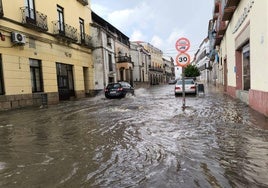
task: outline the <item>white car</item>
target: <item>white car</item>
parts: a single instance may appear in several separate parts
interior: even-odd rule
[[[194,80],[195,79],[191,79],[187,78],[185,80],[185,93],[194,94],[196,94],[197,90],[197,86]],[[177,80],[176,84],[175,85],[175,90],[174,88],[175,95],[178,95],[183,93],[183,91],[182,80]]]

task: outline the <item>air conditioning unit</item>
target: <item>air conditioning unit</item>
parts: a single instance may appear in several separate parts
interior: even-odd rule
[[[12,32],[11,37],[12,42],[18,44],[25,44],[26,43],[26,39],[25,35],[17,32]]]

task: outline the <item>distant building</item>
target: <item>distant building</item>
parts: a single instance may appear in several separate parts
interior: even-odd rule
[[[149,64],[149,79],[150,85],[154,85],[163,83],[165,82],[164,75],[164,71],[163,56],[163,52],[159,49],[155,47],[151,44],[146,42],[138,41],[137,43],[141,44],[150,54],[151,56],[151,64]]]
[[[170,80],[174,80],[175,78],[175,72],[174,61],[172,57],[163,57],[162,60],[163,58],[164,74],[164,83],[168,83]]]
[[[129,38],[122,33],[121,32],[117,32],[117,40],[115,40],[115,47],[116,61],[117,79],[119,81],[124,81],[129,82],[132,86],[134,85],[133,74],[133,69],[134,67],[130,53],[130,43]]]
[[[93,50],[93,56],[95,75],[95,90],[100,90],[104,89],[107,84],[110,83],[120,81],[126,81],[133,85],[133,63],[131,59],[130,52],[130,45],[129,38],[116,28],[108,22],[96,14],[97,13],[92,12],[92,25],[91,23],[92,30],[93,42],[95,47]]]
[[[136,42],[131,42],[130,55],[131,53],[132,61],[134,66],[133,73],[133,79],[136,84],[140,84],[138,83],[145,84],[149,84],[149,65],[151,65],[151,56],[149,52],[140,44]]]
[[[91,24],[93,40],[94,47],[93,52],[93,59],[95,71],[95,78],[94,76],[95,84],[95,90],[99,91],[105,88],[105,86],[109,83],[120,81],[126,81],[133,85],[133,63],[131,59],[130,52],[130,45],[129,38],[116,28],[108,22],[96,14],[97,13],[92,12],[92,24]]]
[[[114,32],[115,28],[95,13],[92,11],[91,16],[92,14],[92,22],[91,26],[92,34],[92,42],[94,46],[94,48],[92,52],[94,67],[94,88],[95,92],[97,92],[103,90],[108,83],[116,82],[117,80],[116,68],[115,53],[115,44],[116,36]]]
[[[211,65],[209,57],[209,39],[207,38],[205,38],[200,45],[198,50],[195,56],[193,63],[196,65],[200,72],[199,80],[204,82],[208,82],[212,81],[211,70]]]

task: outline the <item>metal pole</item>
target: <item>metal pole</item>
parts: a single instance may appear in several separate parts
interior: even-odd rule
[[[182,106],[183,110],[186,108],[185,101],[186,103],[185,98],[185,78],[184,67],[182,67],[182,88],[183,102]]]

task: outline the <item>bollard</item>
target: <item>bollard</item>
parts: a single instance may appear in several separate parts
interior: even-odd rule
[[[199,97],[201,93],[203,96],[205,92],[204,89],[204,84],[198,84],[197,87],[197,92]]]

